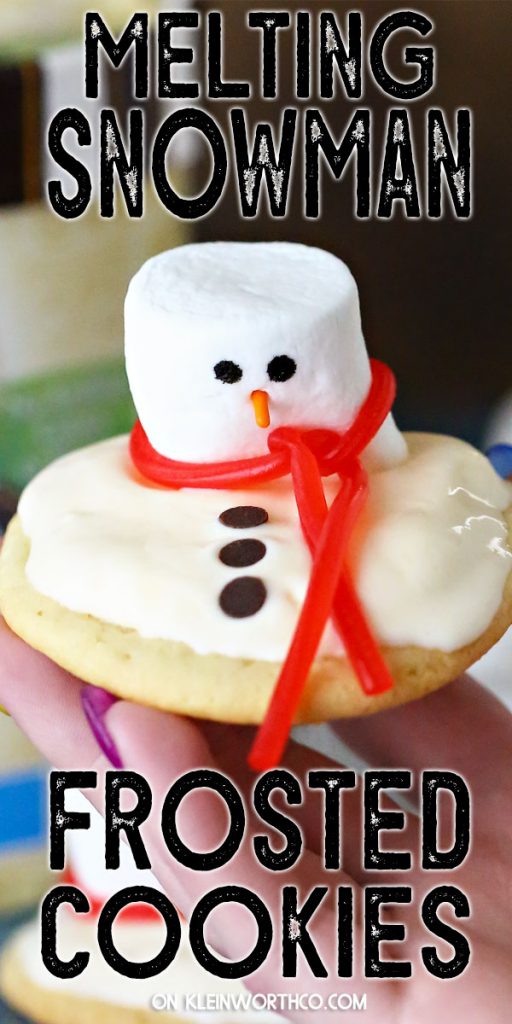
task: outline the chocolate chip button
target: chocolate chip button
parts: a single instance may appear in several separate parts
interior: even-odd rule
[[[267,593],[265,585],[260,578],[246,576],[233,580],[224,587],[219,598],[220,605],[225,614],[234,618],[242,618],[251,616],[257,613],[264,604]]]
[[[236,568],[243,568],[254,564],[261,560],[266,554],[266,545],[257,539],[248,538],[236,540],[224,546],[219,553],[219,558],[222,563],[228,566]]]
[[[263,524],[268,521],[268,514],[266,510],[260,507],[254,506],[237,506],[228,509],[221,513],[219,517],[221,523],[229,528],[246,529],[256,527]]]

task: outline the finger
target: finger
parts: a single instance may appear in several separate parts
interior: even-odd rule
[[[212,871],[202,872],[185,867],[170,855],[162,836],[160,809],[169,788],[177,778],[196,769],[219,768],[203,730],[190,720],[119,701],[106,713],[107,725],[125,765],[141,772],[151,785],[155,810],[143,833],[154,871],[166,890],[188,918],[199,899],[208,891],[223,885],[241,885],[257,895],[263,902],[271,915],[274,931],[273,947],[263,965],[245,980],[249,988],[258,991],[303,992],[311,989],[311,972],[303,956],[298,956],[298,977],[283,979],[280,934],[286,922],[281,922],[281,895],[284,884],[297,886],[299,907],[314,886],[328,886],[328,894],[314,915],[311,930],[320,957],[331,973],[331,980],[315,979],[315,990],[326,996],[332,989],[332,971],[336,969],[336,891],[332,874],[326,873],[317,857],[307,850],[291,870],[275,873],[261,868],[255,856],[252,843],[255,832],[254,819],[247,808],[247,830],[240,849],[228,863]],[[226,833],[226,815],[219,813],[219,800],[204,789],[186,797],[180,808],[177,821],[180,837],[192,850],[213,850]],[[217,952],[236,962],[254,946],[254,923],[246,911],[229,904],[220,910],[218,918],[213,917],[207,940]],[[379,982],[372,993],[372,1024],[378,1020],[392,1021],[397,994],[394,984]],[[350,876],[341,871],[336,874],[336,885],[350,885],[355,893],[354,947],[361,950],[363,938],[360,914],[361,894]],[[326,1021],[333,1015],[314,1012],[310,1014],[298,1013],[299,1020]],[[356,993],[367,990],[372,981],[360,979],[359,971],[351,986]]]
[[[475,788],[488,786],[489,774],[494,782],[505,757],[510,758],[512,738],[512,716],[496,697],[469,677],[464,676],[428,696],[393,709],[363,718],[337,721],[331,724],[336,733],[372,765],[398,765],[418,769],[427,766],[444,766],[462,772]]]
[[[106,721],[125,766],[141,772],[150,783],[157,812],[143,835],[152,853],[153,867],[165,888],[180,899],[185,916],[189,916],[196,902],[205,892],[222,885],[240,885],[257,893],[274,917],[274,927],[280,926],[279,915],[280,891],[284,884],[297,884],[304,892],[321,883],[325,876],[320,860],[309,851],[305,851],[299,862],[292,868],[276,874],[260,866],[256,860],[252,840],[259,829],[249,807],[245,808],[246,831],[243,841],[235,855],[226,864],[207,872],[198,871],[179,863],[171,857],[164,841],[160,824],[160,810],[170,786],[181,776],[191,771],[209,767],[220,770],[202,731],[189,720],[121,702],[107,712]],[[180,806],[177,823],[181,839],[192,851],[215,850],[226,836],[226,812],[218,797],[205,788],[188,795]],[[237,927],[225,932],[225,927],[213,929],[215,948],[231,958],[239,959],[242,948],[251,948],[250,931],[246,911],[237,918]],[[340,871],[339,884],[353,885],[352,879]]]
[[[88,766],[97,760],[99,753],[98,747],[85,721],[80,699],[81,682],[41,654],[29,647],[10,630],[0,617],[0,702],[9,712],[23,731],[53,766],[69,769]]]
[[[22,729],[55,767],[85,770],[92,767],[101,773],[110,766],[101,756],[96,742],[85,720],[80,697],[82,683],[41,654],[28,647],[0,621],[0,696]],[[310,790],[306,784],[310,768],[339,768],[335,761],[291,741],[284,764],[301,782],[304,800],[300,807],[289,808],[283,800],[283,810],[296,820],[303,832],[306,847],[318,856],[323,856],[325,831],[323,794],[318,790]],[[222,772],[236,779],[250,805],[255,776],[247,766],[246,759],[253,740],[254,730],[246,727],[202,723],[201,727],[214,759]],[[359,782],[354,790],[347,790],[340,799],[341,864],[346,872],[360,882],[371,880],[364,871],[362,851],[362,797]],[[416,849],[416,823],[411,819],[398,844],[400,849]],[[196,724],[191,723],[181,735],[187,736],[193,753],[199,737]],[[387,801],[386,806],[393,808],[391,801]],[[200,764],[198,752],[195,761]]]
[[[55,767],[85,770],[91,768],[102,772],[109,766],[103,758],[85,720],[80,698],[81,682],[40,654],[30,649],[3,625],[0,634],[0,695],[20,726]],[[199,766],[207,748],[211,764],[216,760],[219,770],[236,779],[249,807],[255,778],[245,762],[254,734],[254,729],[227,725],[202,725],[206,743],[195,724],[184,720],[178,730],[174,716],[162,716],[164,723],[174,721],[173,733],[189,745],[189,755]],[[292,741],[287,752],[285,765],[300,781],[305,800],[299,808],[288,808],[283,798],[283,810],[297,821],[303,832],[306,849],[323,857],[325,828],[324,798],[320,790],[309,789],[307,785],[310,768],[340,768],[335,762]],[[341,863],[345,872],[360,883],[372,881],[363,867],[363,826],[362,795],[359,782],[355,789],[344,792],[340,802]],[[415,849],[417,844],[416,822],[411,818],[395,844],[400,849]],[[135,707],[134,714],[142,713],[144,709]],[[211,821],[219,821],[218,813]],[[392,808],[391,800],[385,806]],[[266,830],[260,823],[260,831]]]
[[[509,762],[512,749],[512,716],[496,697],[466,675],[424,699],[367,718],[333,723],[331,728],[372,765],[395,768],[404,767],[418,774],[424,768],[445,769],[461,774],[469,784],[474,800],[478,802],[478,823],[483,832],[503,817],[504,800],[510,800],[510,785],[503,766]]]
[[[308,782],[310,770],[323,770],[327,773],[346,769],[340,763],[290,739],[283,760],[283,768],[291,772],[300,782],[303,800],[300,806],[287,804],[285,796],[278,791],[271,803],[300,825],[307,848],[324,859],[326,822],[325,797],[321,789],[310,788]],[[363,853],[364,811],[363,781],[355,774],[355,787],[341,790],[338,799],[340,830],[340,860],[342,868],[361,884],[369,884],[374,881],[384,884],[383,874],[365,870]],[[202,723],[201,729],[222,770],[236,780],[249,803],[255,782],[254,774],[247,765],[247,756],[254,740],[254,728],[250,727]],[[419,842],[418,820],[411,814],[406,817],[404,829],[393,838],[393,848],[399,851],[417,851]],[[383,810],[399,810],[398,805],[386,794],[381,797],[380,805]]]
[[[148,778],[153,791],[156,813],[143,831],[154,869],[177,906],[188,916],[198,897],[218,884],[242,884],[257,893],[272,913],[277,934],[280,928],[279,909],[281,885],[292,880],[303,894],[322,882],[323,873],[317,859],[309,852],[304,855],[295,871],[278,877],[258,867],[249,841],[240,854],[223,869],[204,875],[177,865],[169,853],[161,836],[159,813],[163,798],[173,780],[188,770],[217,764],[197,725],[184,719],[120,702],[107,713],[109,727],[126,766],[131,766]],[[29,649],[0,623],[0,694],[17,720],[51,762],[67,768],[104,770],[105,765],[83,715],[80,699],[81,683],[39,654]],[[207,849],[215,846],[225,831],[225,816],[200,793],[201,805],[189,806],[179,820],[180,831],[193,849]],[[213,945],[226,956],[236,959],[252,947],[254,938],[252,922],[248,922],[244,911],[237,914],[229,904],[229,924],[217,922]],[[249,979],[250,986],[262,991],[309,990],[310,974],[301,967],[298,979],[283,984],[278,942],[274,942],[273,949],[262,968]],[[336,924],[333,908],[322,906],[315,916],[315,938],[318,950],[325,964],[331,961]],[[375,1009],[381,1011],[394,1001],[394,989],[379,986]],[[96,791],[87,794],[101,811],[101,774]],[[354,884],[348,875],[341,873],[336,876],[338,884]],[[355,930],[355,945],[360,948],[362,939],[358,921]],[[390,1008],[388,1014],[378,1019],[393,1019]]]

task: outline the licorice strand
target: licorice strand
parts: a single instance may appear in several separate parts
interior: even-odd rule
[[[248,459],[211,463],[188,463],[167,459],[153,449],[140,423],[135,423],[130,440],[130,452],[135,465],[144,478],[165,487],[219,488],[233,489],[277,479],[291,473],[301,527],[312,556],[312,567],[306,596],[289,649],[263,721],[250,754],[249,762],[256,770],[266,770],[279,762],[313,661],[316,655],[328,618],[332,617],[354,671],[365,693],[371,695],[382,693],[394,684],[367,621],[347,565],[347,550],[352,530],[363,506],[368,492],[368,478],[358,459],[390,412],[395,394],[395,381],[392,372],[385,364],[371,359],[372,379],[368,394],[353,422],[343,434],[323,429],[277,428],[268,435],[269,454]],[[321,478],[335,473],[340,477],[339,491],[328,509]]]

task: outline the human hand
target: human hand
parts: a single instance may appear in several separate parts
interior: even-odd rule
[[[449,769],[464,775],[473,796],[473,844],[465,863],[454,872],[423,872],[419,866],[420,831],[418,817],[408,814],[405,831],[392,833],[392,849],[412,850],[414,867],[406,875],[378,872],[372,877],[362,869],[362,821],[360,789],[343,793],[343,872],[325,872],[322,859],[322,795],[311,790],[301,807],[282,808],[301,825],[305,849],[296,867],[275,875],[259,866],[253,854],[251,837],[267,830],[249,811],[247,833],[238,853],[227,866],[205,873],[191,871],[172,859],[162,839],[159,811],[169,787],[182,773],[209,766],[232,778],[249,808],[254,777],[245,764],[254,733],[250,728],[197,722],[122,701],[113,704],[104,718],[124,766],[143,774],[152,787],[154,814],[141,830],[154,871],[172,901],[188,917],[203,894],[217,886],[239,884],[257,893],[272,913],[276,936],[280,927],[280,891],[283,885],[296,885],[303,899],[315,885],[353,885],[358,898],[365,883],[413,885],[413,905],[389,908],[386,919],[401,921],[407,926],[406,942],[382,949],[382,958],[411,959],[414,976],[402,982],[362,978],[360,951],[356,958],[356,974],[352,980],[337,979],[335,961],[336,923],[334,901],[324,900],[310,925],[317,949],[330,972],[328,979],[314,979],[299,955],[300,969],[297,979],[282,979],[278,941],[262,967],[244,981],[251,990],[265,993],[312,992],[327,996],[334,992],[367,993],[366,1024],[504,1024],[512,998],[512,932],[510,925],[512,874],[512,789],[507,771],[512,750],[512,717],[495,698],[467,677],[420,701],[364,719],[335,723],[330,727],[373,766],[419,771],[423,768]],[[66,770],[95,770],[101,775],[110,767],[88,727],[81,704],[82,683],[27,647],[0,622],[0,700],[52,764]],[[440,955],[448,958],[451,951],[424,929],[418,910],[425,892],[442,883],[458,885],[469,897],[472,915],[459,926],[469,938],[472,954],[468,968],[456,979],[441,982],[424,971],[419,952],[423,945],[439,944]],[[205,789],[188,797],[179,811],[180,836],[194,850],[214,849],[225,836],[227,817],[222,803]],[[208,939],[218,953],[236,961],[246,954],[254,942],[253,925],[236,905],[228,904],[212,919]],[[307,772],[313,768],[332,767],[334,762],[291,741],[283,765],[300,779],[305,793]],[[322,1022],[333,1021],[333,1011],[290,1011],[289,1020]],[[356,911],[355,949],[361,951],[362,916]],[[344,1020],[361,1019],[356,1011],[347,1011]],[[101,808],[99,784],[95,802]]]

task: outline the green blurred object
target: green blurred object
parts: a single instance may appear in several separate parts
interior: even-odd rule
[[[135,418],[135,412],[130,396],[123,363],[116,360],[53,373],[0,385],[0,481],[20,490],[41,469],[57,457],[69,451],[130,430]]]
[[[0,65],[11,65],[22,61],[35,60],[44,50],[56,48],[69,42],[69,35],[56,32],[43,39],[36,34],[23,36],[23,37],[5,40],[0,40]]]

